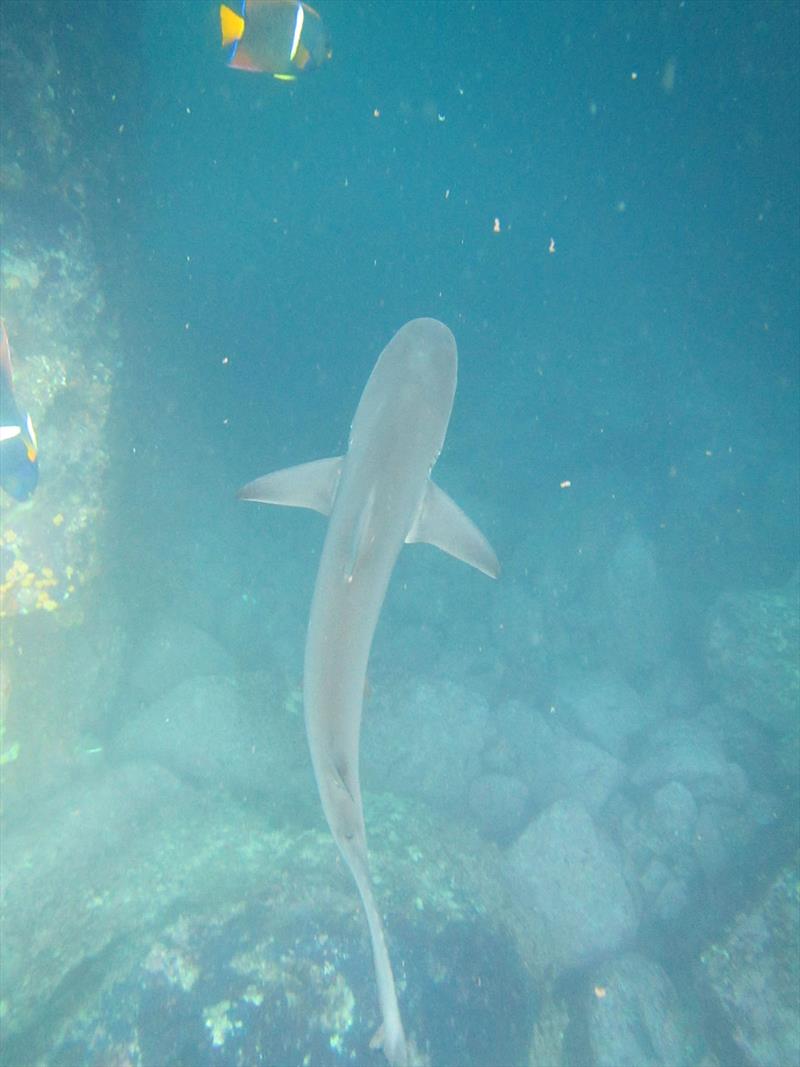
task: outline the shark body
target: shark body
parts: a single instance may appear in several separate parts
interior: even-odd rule
[[[429,476],[443,445],[456,389],[457,351],[450,329],[434,319],[415,319],[403,326],[382,352],[368,380],[353,419],[347,454],[271,473],[243,487],[239,498],[314,509],[330,517],[313,595],[306,640],[303,683],[306,732],[323,809],[334,838],[354,877],[368,921],[382,1022],[381,1044],[391,1067],[407,1067],[410,1047],[404,1032],[385,935],[371,885],[359,776],[359,743],[363,696],[371,643],[394,565],[404,542],[429,542],[496,578],[500,565],[486,538],[449,497],[432,482]]]

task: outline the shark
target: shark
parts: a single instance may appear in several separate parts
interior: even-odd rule
[[[370,649],[392,572],[403,544],[428,542],[495,579],[501,567],[486,537],[449,496],[431,480],[431,472],[441,452],[452,411],[457,381],[457,347],[452,332],[442,323],[429,317],[406,322],[382,351],[365,386],[351,424],[347,453],[272,472],[251,482],[238,491],[239,499],[313,509],[329,518],[311,603],[305,646],[303,688],[306,733],[322,807],[331,833],[355,881],[367,920],[382,1023],[372,1045],[381,1047],[391,1067],[410,1067],[414,1048],[405,1034],[386,937],[371,882],[359,771],[359,750],[362,709]]]

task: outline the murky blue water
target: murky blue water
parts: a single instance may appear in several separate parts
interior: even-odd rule
[[[35,34],[11,3],[1,26],[10,86],[3,186],[7,257],[75,224],[74,182],[84,181],[80,222],[96,263],[106,322],[119,327],[103,446],[108,455],[99,555],[106,605],[119,630],[118,654],[97,716],[78,717],[79,751],[149,760],[202,791],[222,788],[259,804],[258,770],[240,770],[249,725],[229,743],[221,727],[187,726],[195,748],[159,734],[160,669],[183,681],[202,676],[200,658],[222,656],[213,672],[240,680],[262,670],[299,723],[304,631],[325,525],[317,515],[236,502],[236,489],[264,472],[345,451],[351,415],[378,354],[407,319],[429,315],[449,325],[459,346],[459,380],[453,416],[435,478],[490,538],[504,569],[497,585],[427,547],[402,552],[372,650],[363,769],[366,790],[410,796],[490,842],[498,879],[524,908],[548,915],[551,957],[530,982],[537,1015],[569,1033],[558,1063],[677,1063],[778,1063],[797,1035],[768,1047],[741,1038],[750,1011],[773,1021],[777,1003],[740,988],[729,1019],[696,969],[738,947],[725,939],[739,916],[750,916],[797,848],[800,242],[798,8],[794,3],[319,2],[334,48],[330,63],[289,83],[226,68],[213,3],[152,0],[143,4],[57,5]],[[62,65],[41,80],[78,128],[57,150],[94,165],[40,201],[14,175],[50,172],[55,143],[28,103],[16,54],[49,56],[48,41]],[[193,664],[140,670],[146,636],[169,619],[203,647]],[[93,1062],[82,1036],[53,1054],[63,1031],[28,1042],[21,1043],[53,1062]],[[6,264],[3,312],[24,369],[26,331]],[[614,987],[629,1005],[639,989],[637,1030],[597,1017]],[[41,471],[77,461],[51,425]],[[584,918],[574,927],[542,891],[549,876]],[[595,873],[584,885],[557,840],[560,826]],[[754,968],[760,975],[792,953],[796,930]],[[486,1035],[458,1046],[467,1062],[486,1062]],[[531,1063],[557,1055],[540,1033]],[[223,759],[205,762],[202,748],[231,743]],[[658,1012],[683,1020],[667,1037]],[[427,1043],[447,1063],[445,1036]]]

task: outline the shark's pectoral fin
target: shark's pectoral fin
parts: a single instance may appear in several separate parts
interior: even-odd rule
[[[489,542],[477,527],[449,496],[428,479],[426,491],[411,529],[406,537],[406,543],[423,542],[432,544],[493,578],[497,577],[500,571],[500,564]]]
[[[310,508],[327,516],[331,513],[344,457],[335,456],[275,471],[251,482],[238,491],[237,498],[286,506]]]

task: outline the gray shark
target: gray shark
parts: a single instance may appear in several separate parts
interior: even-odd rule
[[[436,320],[421,317],[404,325],[381,353],[363,392],[352,423],[347,454],[273,472],[246,485],[238,494],[241,499],[310,508],[330,517],[314,590],[306,639],[303,686],[306,732],[323,809],[333,836],[355,879],[368,921],[382,1022],[376,1038],[392,1067],[407,1067],[411,1053],[403,1028],[383,926],[371,887],[359,774],[359,738],[367,664],[372,640],[393,568],[404,542],[429,542],[495,578],[500,571],[497,557],[483,534],[429,477],[443,444],[452,409],[457,379],[457,349],[451,330]]]

